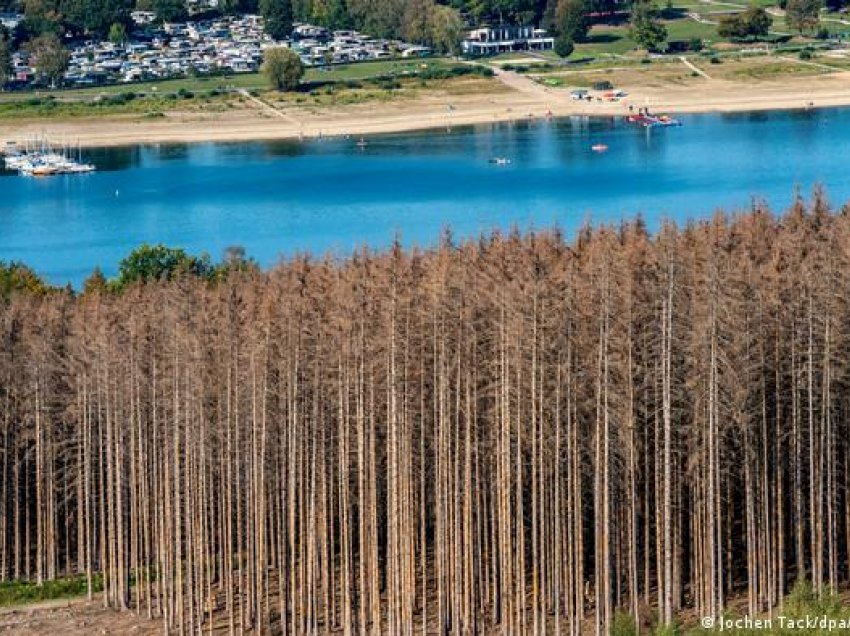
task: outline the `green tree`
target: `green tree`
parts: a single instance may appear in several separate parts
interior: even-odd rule
[[[560,0],[556,9],[556,30],[558,34],[564,36],[573,42],[581,42],[586,39],[590,24],[588,17],[588,7],[585,0]]]
[[[127,40],[127,33],[125,25],[120,23],[115,23],[110,27],[109,34],[109,41],[117,45],[123,45]]]
[[[354,27],[377,37],[397,37],[401,30],[402,21],[405,11],[405,0],[348,0],[347,4]]]
[[[31,62],[37,73],[50,81],[51,85],[55,85],[61,79],[69,64],[70,55],[56,35],[49,33],[37,37],[26,43],[24,47],[31,57]]]
[[[129,0],[59,0],[58,8],[63,25],[74,34],[90,34],[102,38],[106,38],[112,25],[118,23],[125,25],[130,24],[130,16],[131,4]]]
[[[184,0],[152,0],[152,10],[156,13],[158,21],[168,23],[175,22],[179,22],[185,19],[188,14]]]
[[[0,299],[7,299],[13,294],[17,292],[24,292],[38,294],[43,294],[49,292],[50,288],[30,267],[18,262],[8,262],[0,261]]]
[[[431,15],[434,8],[434,0],[409,0],[406,4],[402,19],[402,29],[401,33],[405,40],[411,42],[424,44],[430,42],[431,38]]]
[[[212,271],[208,256],[197,257],[190,255],[180,248],[170,248],[160,244],[153,246],[144,244],[134,250],[120,262],[117,286],[121,288],[138,281],[170,280],[180,275],[194,275],[200,277],[207,277]]]
[[[23,6],[25,19],[21,26],[21,30],[26,40],[48,33],[58,34],[61,29],[60,21],[61,15],[58,6],[57,0],[24,0]]]
[[[747,29],[748,35],[757,38],[763,38],[767,36],[772,25],[772,18],[763,7],[751,6],[743,13],[743,19]]]
[[[819,14],[823,5],[822,0],[788,0],[786,6],[786,22],[789,27],[802,33],[816,29],[819,24]]]
[[[648,51],[657,51],[661,49],[667,40],[667,30],[660,19],[658,10],[648,1],[639,1],[633,6],[630,35],[637,44]]]
[[[438,53],[458,55],[460,51],[464,26],[463,21],[458,11],[454,8],[442,5],[434,5],[431,9],[429,17],[430,32],[430,44]]]
[[[719,22],[718,33],[721,37],[736,39],[744,39],[750,37],[758,39],[767,36],[772,23],[771,18],[764,8],[752,6],[743,12],[722,17]]]
[[[566,34],[559,34],[555,40],[554,45],[554,49],[557,55],[562,58],[568,58],[573,52],[575,47],[573,42]]]
[[[725,15],[720,17],[717,29],[718,33],[721,37],[733,39],[743,39],[748,35],[746,26],[740,13]]]
[[[344,0],[313,0],[309,7],[309,12],[306,16],[307,19],[319,25],[334,29],[343,29],[351,27],[351,19]],[[293,11],[293,15],[298,15],[298,11]]]
[[[264,28],[266,33],[276,40],[283,40],[291,35],[293,24],[293,13],[291,0],[261,0],[260,5],[260,12],[264,20]]]
[[[0,89],[2,89],[3,85],[7,82],[11,73],[11,46],[8,38],[4,33],[0,32]]]
[[[262,66],[262,71],[272,86],[279,90],[293,90],[297,88],[304,73],[304,69],[301,59],[293,50],[284,47],[268,48],[264,54],[264,60]]]

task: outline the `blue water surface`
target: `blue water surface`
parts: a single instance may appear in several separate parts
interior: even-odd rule
[[[789,204],[797,186],[805,192],[821,182],[836,204],[850,198],[850,109],[821,110],[684,116],[680,128],[646,130],[621,120],[577,118],[492,125],[370,137],[364,149],[353,139],[184,145],[158,145],[84,151],[84,158],[98,165],[96,174],[36,179],[0,172],[0,260],[23,260],[54,283],[80,283],[97,264],[108,275],[115,274],[119,260],[141,242],[170,244],[218,258],[227,246],[241,245],[264,266],[297,252],[346,254],[360,245],[385,246],[398,236],[404,244],[432,245],[447,225],[458,237],[498,228],[540,228],[557,224],[569,235],[585,221],[616,221],[641,212],[652,229],[665,217],[679,221],[709,215],[716,209],[741,210],[762,198],[777,210]],[[492,165],[490,158],[509,157],[509,166]],[[593,144],[608,144],[608,152],[593,152]]]

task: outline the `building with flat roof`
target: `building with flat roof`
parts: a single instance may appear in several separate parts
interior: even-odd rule
[[[24,15],[20,14],[12,13],[4,13],[0,12],[0,25],[10,30],[14,30],[24,19]]]
[[[533,50],[541,51],[553,49],[554,45],[554,38],[548,35],[545,29],[541,29],[530,26],[500,26],[496,27],[483,27],[470,31],[462,43],[462,49],[465,54],[471,56],[487,56],[505,52]]]

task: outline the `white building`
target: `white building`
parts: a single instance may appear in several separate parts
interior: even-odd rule
[[[462,44],[464,54],[472,56],[487,56],[505,52],[529,50],[548,50],[554,48],[554,38],[548,35],[544,29],[540,29],[529,26],[500,26],[496,27],[484,27],[470,31]]]
[[[0,25],[11,31],[15,29],[24,19],[24,15],[20,14],[8,13],[0,13]]]

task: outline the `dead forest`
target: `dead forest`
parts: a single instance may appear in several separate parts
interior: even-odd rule
[[[684,611],[718,615],[731,598],[745,599],[752,614],[775,607],[799,577],[821,590],[845,586],[850,573],[850,213],[830,210],[820,194],[778,216],[762,209],[648,232],[641,222],[584,229],[568,241],[557,231],[493,234],[473,240],[444,239],[430,250],[360,251],[347,259],[294,257],[267,271],[236,272],[215,284],[190,276],[133,285],[120,293],[17,293],[0,303],[0,580],[42,580],[77,574],[103,578],[103,603],[159,619],[167,633],[398,634],[606,634],[618,611],[640,617],[641,625],[673,623]]]

